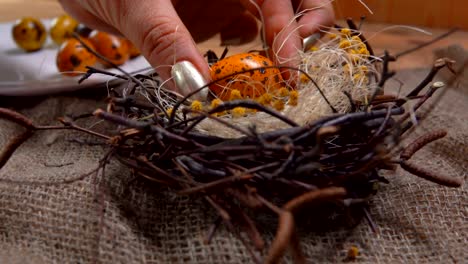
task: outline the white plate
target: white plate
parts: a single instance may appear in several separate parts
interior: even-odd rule
[[[0,95],[24,96],[39,95],[76,90],[93,86],[115,80],[115,78],[96,74],[82,83],[78,84],[79,77],[70,77],[64,76],[59,73],[55,63],[55,59],[58,47],[52,43],[51,39],[48,37],[45,47],[39,51],[30,53],[25,52],[18,48],[14,42],[11,35],[11,30],[13,22],[0,24]],[[121,68],[128,72],[134,72],[146,69],[151,65],[141,56],[125,63]],[[48,29],[51,20],[42,20]],[[112,69],[108,71],[115,73],[119,73],[116,69]]]

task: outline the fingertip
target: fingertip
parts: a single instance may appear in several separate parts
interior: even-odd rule
[[[191,35],[178,16],[172,5],[171,1],[160,1],[156,7],[153,1],[150,0],[146,1],[142,1],[137,5],[131,7],[131,10],[127,10],[126,19],[122,19],[122,25],[128,38],[133,41],[164,81],[168,80],[167,85],[171,88],[176,88],[172,79],[171,71],[174,64],[184,61],[190,62],[200,73],[205,79],[209,80],[210,75],[208,65],[196,45]]]
[[[297,23],[295,20],[293,7],[291,1],[264,1],[262,7],[262,13],[264,17],[266,36],[266,42],[271,46],[271,51],[277,63],[292,66],[296,65],[295,58],[297,58],[298,52],[302,46],[300,37],[297,31]]]
[[[208,64],[199,51],[194,43],[189,36],[174,36],[171,45],[169,46],[161,44],[157,41],[152,41],[153,45],[150,45],[149,51],[146,51],[148,60],[158,73],[163,81],[167,81],[166,86],[170,89],[177,91],[183,95],[187,95],[190,91],[201,87],[193,87],[189,85],[192,89],[187,89],[188,86],[184,86],[174,80],[174,71],[180,71],[181,66],[187,70],[183,70],[184,74],[191,74],[198,75],[197,78],[202,78],[204,83],[210,82],[210,73]],[[188,69],[186,65],[192,65]],[[185,76],[184,79],[188,79]],[[173,33],[177,35],[178,33]]]
[[[319,28],[332,26],[335,20],[335,16],[333,8],[331,4],[327,3],[316,7],[311,8],[311,10],[307,12],[299,19],[298,23],[300,27],[299,32],[301,36],[305,38],[308,36],[321,30]]]

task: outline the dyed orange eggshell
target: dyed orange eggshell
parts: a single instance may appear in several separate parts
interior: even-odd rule
[[[12,32],[13,38],[15,42],[18,46],[24,50],[29,52],[36,51],[42,48],[46,40],[47,33],[45,27],[42,22],[34,18],[30,17],[25,17],[18,21],[13,25]]]
[[[278,68],[261,68],[264,67],[274,66],[274,63],[269,59],[261,55],[249,53],[242,53],[227,57],[217,62],[211,66],[211,79],[217,82],[209,87],[213,93],[222,100],[229,100],[232,90],[238,90],[241,94],[243,98],[256,98],[267,92],[272,92],[279,89],[284,86],[281,74]],[[224,79],[223,78],[225,77],[232,74],[235,75]],[[256,70],[244,72],[251,69],[256,69]]]
[[[129,55],[128,48],[127,44],[123,42],[121,38],[104,32],[98,31],[93,31],[89,37],[90,41],[94,46],[97,52],[112,62],[117,65],[121,65],[125,63],[129,59]]]
[[[65,14],[56,18],[52,21],[50,30],[49,31],[51,39],[58,45],[62,44],[65,40],[71,38],[73,33],[78,25],[78,22],[68,15]]]
[[[62,74],[70,76],[74,76],[85,73],[87,70],[86,66],[91,66],[95,65],[97,60],[96,56],[89,51],[76,39],[71,38],[66,40],[61,46],[57,54],[56,61],[57,67]],[[84,42],[92,48],[94,46],[86,40],[83,39]]]
[[[128,51],[130,58],[134,58],[140,56],[141,54],[141,53],[138,49],[130,40],[123,38],[122,40],[127,46]]]

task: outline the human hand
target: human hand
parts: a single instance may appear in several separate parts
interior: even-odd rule
[[[227,32],[230,30],[238,34],[240,25],[244,25],[242,33],[248,41],[257,31],[256,25],[246,11],[250,12],[258,17],[258,11],[249,0],[142,0],[138,1],[124,0],[60,0],[65,10],[83,23],[93,28],[123,35],[132,41],[153,66],[163,79],[169,79],[171,67],[177,62],[188,61],[208,80],[210,75],[207,63],[196,46],[195,41],[204,40],[221,31]],[[295,56],[302,46],[301,37],[306,37],[316,31],[320,25],[330,25],[333,21],[333,10],[328,0],[254,0],[260,8],[265,21],[266,43],[271,46],[278,62],[282,63]],[[307,11],[298,19],[294,19],[295,11]]]

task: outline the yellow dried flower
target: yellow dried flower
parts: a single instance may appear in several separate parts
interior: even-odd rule
[[[353,36],[352,35],[351,40],[355,42],[360,43],[362,42],[361,38],[358,36]]]
[[[367,45],[366,47],[365,43],[361,42],[357,45],[357,48],[355,49],[359,50],[363,49],[367,49]]]
[[[368,72],[368,67],[366,65],[362,65],[361,64],[360,69],[364,74],[367,74]]]
[[[212,109],[217,107],[223,103],[224,102],[220,99],[216,98],[217,99],[212,100],[210,106]]]
[[[275,100],[273,103],[273,108],[274,108],[278,111],[280,111],[284,110],[285,105],[283,101],[281,100]]]
[[[297,91],[295,90],[291,90],[289,96],[288,105],[295,106],[297,106],[298,103],[298,99],[299,95]]]
[[[351,54],[350,53],[349,58],[352,62],[354,64],[358,64],[360,62],[361,58],[362,57],[358,54]]]
[[[290,90],[289,97],[291,99],[297,100],[299,96],[298,91],[296,90],[292,90],[291,92]]]
[[[336,39],[337,38],[337,34],[331,33],[328,34],[328,35],[330,39]]]
[[[191,109],[194,111],[202,111],[203,107],[203,105],[201,101],[195,100],[191,103]]]
[[[288,105],[295,106],[299,105],[298,104],[298,100],[296,99],[291,99],[291,97],[288,101]]]
[[[358,51],[354,49],[349,49],[347,52],[352,55],[358,54]]]
[[[347,62],[343,67],[343,71],[347,73],[349,73],[351,69],[349,64]]]
[[[217,107],[223,103],[224,102],[220,99],[216,98],[217,99],[213,99],[210,104],[210,108],[213,109]],[[217,117],[220,116],[222,116],[226,114],[226,111],[221,111],[223,112],[214,113],[213,115]]]
[[[347,256],[349,260],[354,260],[358,257],[359,253],[359,248],[353,245],[354,246],[352,246],[348,249]]]
[[[174,107],[171,107],[166,109],[166,114],[167,112],[168,116],[171,116],[174,109],[172,108]]]
[[[231,113],[233,118],[237,118],[242,117],[246,115],[246,109],[243,107],[237,107],[233,109],[232,108]]]
[[[300,82],[302,83],[306,83],[310,81],[310,79],[308,78],[306,74],[302,73],[300,75]]]
[[[239,90],[234,89],[234,90],[231,91],[230,95],[229,100],[235,100],[242,99],[242,96]]]
[[[350,36],[352,32],[351,31],[349,28],[343,28],[339,31],[345,36]]]
[[[358,73],[357,73],[353,75],[353,81],[355,82],[359,82],[362,78],[363,77],[362,74]]]
[[[339,48],[342,49],[346,49],[350,47],[351,46],[351,42],[350,41],[346,39],[342,39],[339,44]]]
[[[362,83],[367,84],[369,83],[369,80],[367,76],[363,76]]]
[[[283,87],[279,89],[278,94],[281,97],[285,97],[289,95],[289,89],[285,88],[287,87]]]
[[[269,105],[271,103],[272,99],[273,98],[271,94],[267,93],[265,93],[256,100],[259,103],[263,105]]]
[[[368,56],[370,55],[369,50],[368,52],[367,48],[363,47],[359,49],[358,52],[358,53],[363,55]]]
[[[353,81],[356,83],[364,83],[364,84],[368,82],[368,80],[367,76],[364,75],[360,73],[357,73],[353,75]]]

